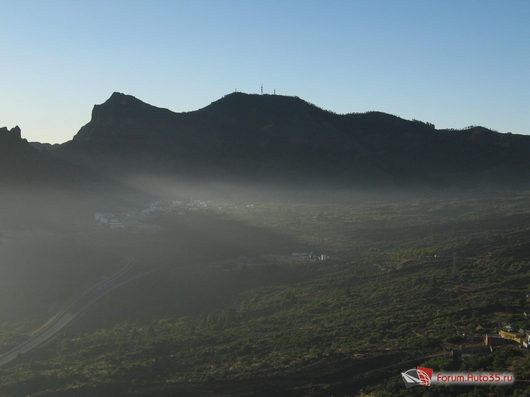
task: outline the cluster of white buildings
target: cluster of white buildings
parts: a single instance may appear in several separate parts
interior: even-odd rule
[[[115,215],[111,213],[96,213],[95,216],[95,223],[107,226],[112,229],[122,229],[125,227],[122,221]]]
[[[132,228],[137,228],[147,224],[146,218],[157,213],[166,212],[170,212],[175,213],[181,217],[191,212],[209,209],[217,210],[221,210],[228,207],[233,208],[242,208],[251,209],[255,208],[255,204],[252,203],[241,206],[235,204],[225,205],[209,200],[204,200],[192,199],[187,201],[173,200],[159,200],[149,203],[145,208],[135,211],[131,211],[122,214],[118,214],[106,212],[99,212],[94,215],[96,224],[102,225],[113,229]]]
[[[209,268],[229,271],[230,270],[240,270],[244,268],[253,268],[270,265],[305,264],[324,262],[328,261],[331,258],[325,254],[317,254],[301,252],[292,252],[294,253],[283,255],[268,254],[252,257],[242,256],[236,259],[232,259],[214,262],[208,264]]]
[[[94,220],[96,224],[113,229],[153,229],[157,225],[150,225],[147,218],[151,215],[170,212],[175,213],[180,216],[183,216],[190,212],[211,208],[213,208],[213,203],[209,201],[195,200],[191,200],[187,202],[175,200],[176,201],[159,200],[150,203],[143,209],[136,211],[130,211],[122,214],[118,214],[107,212],[99,212],[94,214]]]
[[[328,261],[330,257],[326,254],[321,253],[305,252],[294,252],[289,255],[279,255],[275,256],[276,260],[281,263],[302,263],[323,262]]]

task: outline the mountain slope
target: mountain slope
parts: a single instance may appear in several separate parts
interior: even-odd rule
[[[35,182],[54,179],[54,177],[63,178],[65,169],[59,161],[53,157],[45,153],[41,153],[25,140],[21,138],[21,129],[17,126],[10,130],[5,127],[0,128],[0,167],[2,171],[0,173],[0,182],[20,183]]]
[[[510,134],[501,134],[479,126],[464,130],[436,130],[432,124],[407,120],[380,112],[341,115],[323,110],[296,97],[273,95],[230,94],[197,111],[182,113],[176,113],[149,105],[129,95],[114,93],[104,104],[94,106],[91,121],[80,130],[73,140],[55,151],[74,158],[83,158],[87,164],[105,165],[116,172],[176,172],[187,175],[230,176],[238,178],[365,183],[457,184],[512,183],[526,182],[526,174],[530,169],[530,137]]]
[[[0,184],[16,185],[27,188],[41,186],[53,187],[54,186],[71,187],[103,182],[101,176],[88,171],[79,165],[64,160],[56,155],[53,150],[58,145],[51,145],[32,143],[21,137],[21,129],[17,126],[9,130],[7,127],[0,128]]]

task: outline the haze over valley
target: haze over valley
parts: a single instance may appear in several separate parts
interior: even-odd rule
[[[335,3],[294,1],[289,3],[100,1],[89,2],[5,2],[1,48],[9,58],[0,63],[0,186],[0,397],[116,397],[223,396],[252,397],[527,396],[530,377],[530,122],[528,118],[528,5],[523,2],[367,2]],[[441,385],[440,377],[449,374],[490,374],[481,383]],[[504,385],[494,384],[495,373],[508,377]]]

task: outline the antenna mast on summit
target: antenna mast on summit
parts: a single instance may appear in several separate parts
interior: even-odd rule
[[[261,85],[261,95],[263,95],[263,85]]]

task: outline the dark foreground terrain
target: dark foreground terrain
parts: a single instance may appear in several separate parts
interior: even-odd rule
[[[530,193],[411,193],[377,194],[338,192],[326,194],[253,195],[238,201],[194,192],[195,198],[165,194],[164,204],[153,205],[153,198],[120,200],[120,205],[106,210],[115,214],[122,226],[97,223],[93,214],[105,204],[98,200],[80,209],[71,203],[69,221],[57,221],[51,204],[47,217],[27,216],[27,229],[5,215],[2,250],[0,348],[2,352],[23,341],[74,298],[130,261],[141,276],[97,301],[50,342],[22,355],[0,370],[0,396],[273,396],[366,396],[525,395],[530,377],[530,355],[516,343],[496,348],[491,354],[455,360],[450,353],[465,344],[480,343],[484,334],[496,332],[508,324],[515,329],[530,329],[530,322],[525,316],[530,280]],[[420,364],[436,369],[513,370],[518,381],[511,387],[405,389],[399,373]],[[60,214],[69,208],[62,203]]]

